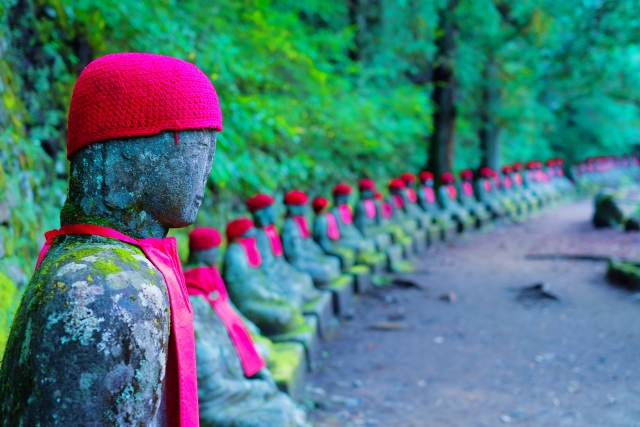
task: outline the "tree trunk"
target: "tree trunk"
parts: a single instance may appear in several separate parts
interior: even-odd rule
[[[455,101],[456,89],[456,84],[453,66],[456,36],[456,29],[454,19],[454,12],[459,0],[448,0],[447,6],[439,11],[439,31],[441,35],[436,44],[438,49],[432,80],[433,84],[432,101],[435,108],[433,118],[434,131],[430,138],[427,168],[433,172],[438,182],[442,173],[453,171],[453,148],[456,111]]]
[[[500,91],[497,79],[497,66],[494,55],[490,55],[484,70],[484,84],[482,98],[482,104],[480,107],[480,113],[482,124],[479,131],[479,135],[482,153],[481,166],[487,166],[495,170],[499,170],[501,163],[500,155],[499,130],[496,119],[496,112],[500,96]]]

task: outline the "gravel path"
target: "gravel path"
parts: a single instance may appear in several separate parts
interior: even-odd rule
[[[530,254],[586,254],[640,259],[640,234],[624,234],[615,230],[593,230],[589,221],[593,210],[589,202],[577,202],[545,212],[520,225],[500,225],[489,231],[475,234],[428,253],[417,264],[419,272],[412,276],[424,289],[390,287],[376,290],[358,300],[356,317],[342,326],[337,337],[326,345],[327,357],[326,366],[311,376],[307,396],[318,407],[309,414],[317,426],[452,427],[502,426],[506,424],[526,426],[577,426],[640,427],[640,303],[629,298],[630,292],[611,287],[605,280],[606,262],[558,259],[548,260],[526,259]],[[561,301],[544,300],[527,304],[516,301],[516,289],[542,281]],[[372,330],[372,324],[389,321],[405,324],[406,330]],[[441,299],[443,293],[455,293],[455,303]]]

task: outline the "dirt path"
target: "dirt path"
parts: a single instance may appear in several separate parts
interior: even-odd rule
[[[579,202],[543,213],[521,225],[496,226],[492,231],[475,234],[429,253],[417,263],[421,273],[414,276],[427,290],[387,288],[359,298],[356,315],[327,346],[327,366],[311,376],[308,396],[319,408],[310,413],[317,426],[456,427],[500,426],[507,424],[527,426],[577,426],[640,427],[640,303],[629,300],[629,292],[614,288],[605,281],[606,262],[565,260],[530,260],[525,255],[559,253],[607,255],[640,259],[640,234],[624,234],[615,230],[594,230],[588,222],[592,213],[590,202]],[[516,301],[512,289],[537,282],[546,282],[561,301],[526,306]],[[371,325],[403,313],[407,330],[372,330]],[[455,304],[441,300],[440,294],[454,291],[457,297]]]

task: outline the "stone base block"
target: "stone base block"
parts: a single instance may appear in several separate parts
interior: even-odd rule
[[[401,245],[404,258],[409,259],[414,257],[415,255],[415,247],[413,243],[413,239],[411,238],[406,238],[408,239],[404,240],[399,244]]]
[[[389,247],[386,252],[387,258],[387,269],[390,271],[394,271],[394,265],[402,261],[403,257],[403,249],[401,245],[397,244]]]
[[[384,252],[392,243],[392,239],[390,234],[388,233],[381,233],[377,235],[376,235],[373,239],[375,243],[376,249],[379,252]]]
[[[454,240],[457,236],[457,227],[455,223],[454,222],[450,222],[448,223],[442,224],[441,229],[441,238],[442,242],[446,242]]]
[[[315,316],[311,315],[304,315],[306,326],[302,331],[295,331],[283,334],[268,336],[274,343],[289,342],[299,343],[304,347],[307,366],[309,370],[313,370],[318,366],[321,359],[321,350],[319,338],[317,320]]]
[[[333,298],[333,305],[334,313],[339,317],[347,317],[353,315],[353,298],[354,292],[353,277],[350,275],[341,275],[338,279],[334,280],[325,290],[331,291]]]
[[[281,343],[274,343],[271,351],[269,367],[278,388],[289,395],[292,399],[297,400],[302,398],[306,381],[308,366],[304,346],[295,342],[283,342]]]
[[[420,255],[426,251],[428,244],[428,236],[429,230],[421,229],[414,232],[413,237],[413,251],[415,255]]]
[[[354,280],[354,287],[355,293],[362,294],[364,293],[372,287],[371,275],[371,271],[369,267],[362,265],[358,265],[351,268],[348,272],[348,274],[352,275]]]
[[[335,318],[333,306],[333,297],[331,291],[321,291],[321,296],[319,300],[305,305],[302,310],[304,315],[309,315],[314,316],[317,320],[318,330],[318,334],[322,339],[326,339],[330,337],[337,326],[337,319]]]

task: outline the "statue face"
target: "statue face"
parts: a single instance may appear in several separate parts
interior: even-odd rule
[[[292,215],[300,216],[304,216],[306,214],[307,206],[308,205],[286,205],[288,213]]]
[[[134,138],[105,144],[105,186],[110,186],[108,193],[107,204],[121,208],[133,207],[132,211],[151,216],[166,228],[178,228],[186,226],[194,222],[203,198],[207,179],[211,170],[216,144],[216,132],[212,130],[189,130],[178,132],[179,140],[177,145],[173,132],[165,132],[149,137]]]
[[[364,190],[360,192],[360,194],[362,199],[369,199],[374,198],[375,195],[373,191],[369,190]]]
[[[258,210],[253,213],[254,221],[258,226],[263,227],[270,225],[275,223],[275,212],[272,205]]]
[[[350,195],[336,195],[335,197],[334,195],[335,204],[345,204],[349,202],[349,199]]]
[[[214,266],[217,264],[219,253],[219,247],[215,247],[206,250],[198,251],[192,251],[189,258],[190,262],[201,264],[204,264],[208,266]]]

